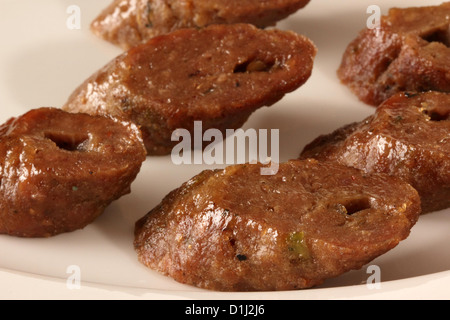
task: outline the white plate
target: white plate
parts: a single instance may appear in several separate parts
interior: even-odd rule
[[[393,250],[375,260],[370,264],[378,266],[381,273],[381,287],[370,289],[365,283],[370,277],[366,267],[330,280],[320,287],[300,291],[251,293],[225,293],[211,292],[180,284],[145,267],[138,262],[132,245],[134,222],[159,203],[163,196],[203,169],[213,167],[200,165],[175,166],[169,157],[149,157],[132,187],[132,193],[113,203],[100,218],[83,230],[61,235],[48,239],[22,239],[0,235],[0,297],[4,299],[27,298],[66,298],[181,299],[410,299],[450,299],[450,233],[450,209],[423,216],[412,230],[410,237]],[[91,74],[119,54],[121,50],[92,35],[89,30],[89,23],[111,0],[67,0],[0,0],[0,37],[2,41],[0,56],[1,122],[37,107],[46,106],[60,107],[75,88]],[[337,80],[336,71],[345,47],[366,24],[368,6],[377,3],[384,14],[391,6],[406,6],[405,1],[327,0],[312,0],[308,6],[277,25],[282,29],[291,29],[310,37],[316,44],[319,50],[312,77],[305,85],[272,107],[259,110],[250,119],[244,128],[269,129],[280,129],[280,156],[282,161],[296,157],[305,144],[320,134],[329,132],[345,124],[363,119],[375,110],[361,103]],[[81,15],[81,29],[68,29],[66,22],[71,19],[73,5],[79,6]],[[66,284],[73,284],[69,266],[79,268],[81,279],[80,290]],[[408,1],[408,5],[438,4],[442,1]]]

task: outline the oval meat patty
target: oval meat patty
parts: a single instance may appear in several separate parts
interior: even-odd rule
[[[417,189],[420,194],[424,213],[444,209],[450,206],[450,94],[434,92],[426,93],[399,93],[387,100],[377,108],[375,114],[360,122],[343,127],[330,134],[319,137],[304,148],[300,157],[334,161],[363,170],[368,173],[381,172],[401,178]]]
[[[249,23],[261,28],[273,25],[307,5],[310,0],[196,0],[183,1],[164,0],[115,0],[91,23],[91,30],[99,37],[127,50],[153,37],[183,28],[201,28],[215,24]]]
[[[450,1],[439,6],[417,7],[400,9],[396,8],[391,9],[388,15],[381,18],[381,25],[379,29],[366,29],[360,32],[359,36],[350,43],[343,56],[342,62],[338,70],[338,75],[342,82],[346,85],[365,103],[376,106],[394,94],[403,91],[433,91],[450,92]]]
[[[288,93],[303,85],[311,75],[316,49],[309,39],[292,32],[275,30],[260,30],[248,24],[212,26],[201,30],[189,29],[179,30],[167,35],[159,36],[119,56],[84,82],[71,96],[62,109],[72,112],[81,112],[119,117],[132,121],[138,125],[142,131],[148,154],[153,155],[168,154],[178,142],[171,141],[172,133],[177,129],[188,129],[193,135],[194,129],[194,121],[202,121],[203,131],[213,127],[223,131],[241,127],[252,113],[260,107],[272,105]]]
[[[135,125],[98,116],[94,117],[86,114],[73,114],[52,108],[39,108],[28,112],[20,117],[11,119],[0,127],[0,162],[1,176],[0,199],[0,233],[23,237],[47,237],[85,227],[101,214],[112,201],[130,192],[130,185],[140,170],[142,162],[146,159],[146,155],[140,132]]]
[[[321,163],[315,160],[294,160],[280,164],[278,174],[269,176],[260,174],[261,165],[255,164],[237,165],[214,171],[204,171],[166,196],[161,203],[136,223],[134,245],[140,261],[148,267],[171,277],[180,282],[212,290],[229,291],[257,291],[301,289],[321,284],[324,280],[361,267],[376,257],[395,247],[402,240],[407,238],[420,213],[420,201],[416,190],[401,180],[384,175],[366,175],[356,169],[332,163]]]

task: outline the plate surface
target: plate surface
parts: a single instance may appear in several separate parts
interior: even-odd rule
[[[321,286],[313,289],[285,292],[243,293],[227,293],[211,292],[180,284],[145,267],[138,262],[132,245],[134,223],[160,202],[166,194],[202,170],[215,167],[205,165],[175,165],[168,157],[148,157],[132,187],[132,192],[112,204],[103,215],[85,229],[47,239],[23,239],[0,235],[0,299],[27,298],[70,298],[179,299],[434,299],[450,299],[450,209],[423,216],[414,227],[409,238],[391,251],[370,263],[379,267],[381,278],[380,288],[373,288],[365,284],[371,276],[368,266],[327,281]],[[89,24],[101,10],[109,4],[111,0],[59,0],[23,1],[0,0],[0,33],[3,45],[0,51],[0,105],[0,123],[40,106],[60,107],[74,89],[90,75],[119,54],[121,50],[95,37],[89,30]],[[405,1],[329,0],[312,0],[308,6],[278,24],[277,28],[293,30],[311,38],[319,49],[312,77],[303,87],[288,95],[274,106],[258,110],[245,125],[244,129],[280,129],[280,160],[284,161],[296,157],[304,145],[320,134],[327,133],[345,124],[360,120],[373,113],[374,109],[358,101],[337,79],[336,71],[345,47],[366,24],[368,6],[376,3],[384,14],[392,6],[405,7]],[[73,20],[74,8],[80,12],[80,29],[67,27],[78,21]],[[442,1],[410,1],[407,6],[438,4]],[[77,289],[73,281],[74,269],[81,277],[81,287]]]

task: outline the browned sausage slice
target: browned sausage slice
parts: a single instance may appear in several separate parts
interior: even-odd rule
[[[351,42],[344,53],[341,65],[338,70],[338,75],[342,82],[346,85],[365,103],[376,106],[396,93],[403,91],[433,91],[450,92],[450,1],[437,6],[402,8],[392,8],[388,15],[381,18],[381,24],[380,28],[362,30],[357,38]]]
[[[416,190],[401,180],[384,175],[367,175],[356,169],[332,163],[322,163],[312,160],[295,160],[280,164],[278,174],[269,176],[260,174],[261,165],[253,164],[237,165],[221,170],[203,172],[173,191],[155,208],[136,223],[134,244],[140,261],[147,266],[171,277],[180,282],[208,289],[225,291],[286,290],[308,288],[353,269],[358,269],[376,257],[391,249],[408,236],[420,213],[420,201]]]
[[[368,173],[381,172],[400,177],[416,188],[421,196],[422,205],[424,213],[443,209],[450,206],[450,94],[434,92],[426,93],[400,93],[390,98],[377,108],[375,114],[360,122],[343,127],[330,134],[319,137],[304,148],[301,157],[337,161],[343,164],[361,169]]]
[[[246,23],[253,24],[258,27],[265,27],[273,25],[307,5],[310,0],[185,0],[115,0],[91,23],[91,30],[98,36],[127,50],[155,36],[171,32],[181,28],[202,28],[214,24],[223,24]]]
[[[202,121],[203,129],[215,128],[222,131],[241,127],[252,113],[260,107],[272,105],[286,94],[298,88],[308,80],[312,72],[316,49],[310,40],[293,32],[274,30],[261,30],[249,24],[211,26],[202,30],[190,29],[179,30],[170,34],[157,37],[142,45],[136,47],[116,58],[84,82],[71,96],[63,108],[67,111],[116,116],[132,121],[141,128],[146,146],[149,154],[168,154],[177,142],[171,141],[172,133],[181,128],[194,132],[194,120]]]
[[[72,114],[51,107],[32,110],[21,116],[10,120],[0,127],[0,164],[1,176],[0,199],[0,233],[23,237],[46,237],[83,228],[101,214],[107,205],[130,191],[130,185],[137,175],[146,156],[140,132],[135,125],[98,116],[94,117],[86,114]]]

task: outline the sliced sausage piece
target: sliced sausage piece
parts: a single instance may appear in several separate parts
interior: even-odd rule
[[[101,38],[121,47],[127,50],[153,37],[171,32],[181,28],[201,28],[215,24],[249,23],[261,28],[274,25],[279,21],[287,17],[308,4],[310,0],[196,0],[114,0],[91,24],[91,29],[93,33]]]
[[[368,173],[380,172],[399,177],[409,183],[418,190],[421,197],[423,213],[444,209],[450,207],[450,94],[435,92],[426,93],[399,93],[390,98],[377,108],[375,114],[360,122],[343,127],[330,134],[319,137],[305,147],[300,158],[311,158],[334,161],[363,170]]]
[[[274,175],[260,175],[260,164],[237,165],[214,171],[204,171],[167,195],[161,203],[136,223],[134,244],[139,260],[148,267],[171,277],[180,282],[212,290],[229,291],[253,291],[286,290],[308,288],[322,283],[326,279],[338,276],[352,269],[358,269],[376,257],[395,247],[402,240],[407,238],[420,213],[420,201],[416,190],[401,180],[384,175],[367,175],[356,169],[329,162],[322,163],[312,159],[304,160],[293,160],[279,165],[278,173]]]
[[[211,26],[202,30],[190,29],[179,30],[170,34],[157,37],[119,56],[84,82],[72,95],[63,107],[65,111],[116,116],[134,122],[141,128],[148,153],[152,155],[168,154],[178,142],[172,140],[172,133],[177,129],[188,129],[193,135],[194,129],[194,121],[202,121],[203,130],[214,128],[224,131],[241,127],[252,113],[259,108],[271,105],[279,100],[287,93],[295,90],[305,83],[311,75],[316,49],[310,40],[293,32],[274,30],[261,30],[249,24]]]
[[[0,127],[0,162],[1,176],[0,199],[0,233],[23,237],[47,237],[84,228],[103,212],[112,201],[130,192],[130,185],[140,170],[142,162],[147,158],[139,129],[133,124],[114,120],[103,117],[84,114],[71,114],[55,108],[39,108],[28,112],[20,117],[12,118]]]
[[[338,70],[338,75],[342,82],[352,90],[360,100],[370,105],[377,106],[385,100],[396,93],[403,91],[433,91],[450,92],[450,1],[437,6],[402,8],[392,8],[387,15],[382,17],[380,28],[362,30],[357,38],[350,43],[343,56],[342,62]]]

